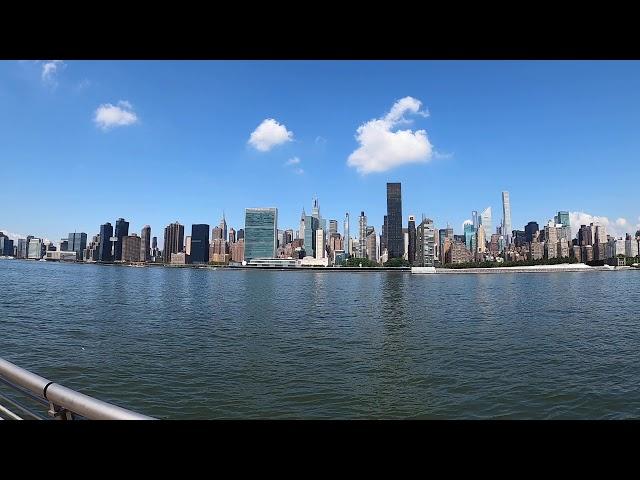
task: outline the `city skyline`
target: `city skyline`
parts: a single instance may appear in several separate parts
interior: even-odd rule
[[[402,224],[424,212],[439,226],[450,224],[460,234],[463,222],[471,219],[471,211],[492,207],[494,228],[501,222],[501,191],[510,191],[511,224],[515,230],[534,220],[543,225],[560,209],[570,212],[572,225],[589,224],[596,215],[614,236],[638,230],[640,215],[632,196],[637,167],[634,154],[640,146],[635,130],[640,102],[634,86],[640,78],[640,66],[634,62],[100,62],[4,62],[0,62],[0,130],[3,134],[0,150],[6,162],[0,185],[12,206],[3,210],[0,229],[12,237],[35,235],[57,243],[70,232],[98,233],[98,226],[125,217],[135,233],[148,223],[156,234],[175,218],[184,225],[217,223],[224,213],[230,225],[243,225],[245,207],[278,206],[280,227],[295,228],[314,193],[322,202],[323,218],[341,220],[349,211],[352,226],[363,209],[376,232],[381,232],[387,206],[381,193],[387,182],[403,183]],[[618,165],[625,174],[608,183],[599,174],[603,162]],[[367,75],[367,89],[353,88]],[[164,103],[155,101],[160,89],[167,94]],[[63,171],[52,182],[50,168]],[[594,195],[583,195],[584,189],[596,187]],[[387,147],[401,145],[400,154]]]

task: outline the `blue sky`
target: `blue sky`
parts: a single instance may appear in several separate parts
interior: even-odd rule
[[[310,211],[313,194],[317,194],[324,218],[338,218],[341,231],[345,211],[350,213],[354,227],[362,209],[378,233],[386,210],[386,181],[402,181],[404,224],[409,214],[431,216],[440,229],[450,223],[458,234],[471,211],[492,207],[494,227],[501,220],[501,190],[510,190],[513,229],[531,220],[546,223],[559,210],[571,211],[576,222],[596,215],[613,233],[635,232],[640,214],[636,193],[640,172],[640,62],[515,61],[122,61],[4,61],[0,63],[0,189],[4,200],[0,215],[0,231],[46,237],[56,242],[70,231],[98,232],[100,224],[123,216],[137,233],[147,223],[162,244],[163,227],[178,219],[189,234],[191,223],[217,224],[224,209],[229,227],[242,228],[245,207],[277,206],[280,228],[297,228],[302,207]]]

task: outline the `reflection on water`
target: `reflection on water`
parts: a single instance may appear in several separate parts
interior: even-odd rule
[[[640,340],[637,311],[633,298],[640,285],[638,272],[483,275],[422,275],[374,272],[265,271],[111,267],[0,260],[4,289],[0,301],[0,356],[58,382],[116,404],[162,418],[632,418],[640,414]]]

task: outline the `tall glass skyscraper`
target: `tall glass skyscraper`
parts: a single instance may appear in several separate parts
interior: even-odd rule
[[[471,252],[473,252],[473,238],[475,234],[475,229],[473,223],[465,223],[463,229],[464,227],[464,232],[465,242],[466,248]]]
[[[209,259],[209,224],[192,224],[191,245],[191,263],[208,263]],[[225,229],[226,227],[226,221],[225,223]]]
[[[115,232],[115,236],[117,240],[114,247],[114,260],[118,261],[122,260],[122,247],[123,237],[128,236],[129,222],[125,221],[123,218],[119,218],[116,222]]]
[[[304,242],[303,247],[305,251],[305,256],[315,257],[316,252],[316,248],[317,236],[316,231],[320,228],[320,224],[318,218],[313,216],[309,215],[305,217],[304,238],[303,237]]]
[[[83,252],[86,248],[87,244],[87,233],[68,233],[68,242],[67,251],[75,251],[77,260],[83,260]]]
[[[151,228],[149,225],[145,225],[141,231],[141,243],[140,260],[144,262],[149,262],[151,259]],[[157,248],[157,245],[154,245],[153,248]]]
[[[111,242],[110,240],[113,235],[113,226],[108,222],[100,226],[100,243],[98,251],[98,261],[104,262],[108,262],[113,261],[113,258],[111,250]]]
[[[386,234],[387,244],[388,258],[402,258],[404,254],[404,238],[402,230],[402,214],[401,191],[401,183],[387,183],[387,230]]]
[[[244,249],[244,257],[246,261],[258,258],[275,258],[277,246],[277,208],[245,208]],[[305,225],[305,237],[307,229]]]
[[[493,232],[492,229],[492,218],[491,207],[487,207],[480,215],[480,223],[484,230],[485,238],[490,238]]]
[[[511,243],[512,230],[511,217],[510,202],[509,191],[503,191],[502,194],[503,214],[502,234],[507,241],[507,245]]]

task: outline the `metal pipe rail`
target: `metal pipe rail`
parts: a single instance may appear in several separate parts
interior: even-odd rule
[[[0,358],[0,380],[4,383],[40,402],[49,405],[48,415],[56,419],[67,420],[73,420],[75,414],[92,420],[154,420],[154,418],[137,413],[97,399],[65,387],[51,381]],[[21,417],[4,406],[0,405],[0,413],[12,419],[21,419]],[[40,416],[30,412],[24,407],[16,402],[8,400],[12,405],[34,417]]]

